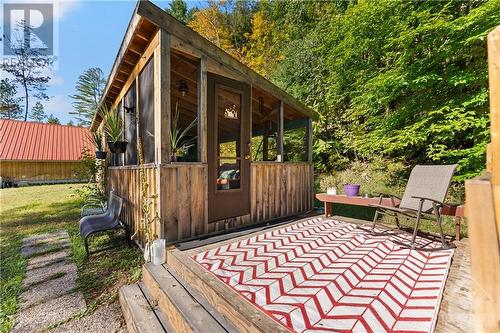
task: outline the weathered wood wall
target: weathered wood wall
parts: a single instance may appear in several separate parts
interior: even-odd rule
[[[311,210],[312,204],[312,165],[306,162],[297,163],[253,162],[251,168],[251,185],[250,189],[251,209],[250,214],[225,220],[208,223],[207,215],[208,211],[206,195],[207,183],[208,178],[206,165],[199,164],[185,165],[171,165],[167,167],[162,167],[162,198],[161,202],[162,216],[162,224],[170,240],[177,240],[195,237],[214,232],[226,231],[247,225],[263,222],[277,218],[296,215]],[[199,199],[201,204],[196,203]]]
[[[33,161],[28,162],[24,161],[0,161],[0,177],[5,178],[10,178],[13,180],[75,180],[79,179],[75,171],[79,165],[79,161],[69,162],[55,162]]]
[[[289,216],[305,212],[311,210],[312,202],[312,185],[311,181],[312,169],[312,165],[306,162],[301,163],[254,162],[251,169],[252,174],[251,179],[251,220],[255,223],[277,218]]]
[[[107,185],[108,191],[114,191],[114,193],[124,199],[124,206],[122,210],[121,217],[122,221],[129,226],[132,234],[136,234],[134,238],[141,246],[144,246],[146,236],[143,228],[141,228],[142,208],[142,198],[140,180],[140,167],[135,166],[133,167],[112,167],[108,169],[108,174]],[[144,167],[145,174],[149,182],[148,195],[151,196],[156,192],[157,185],[156,180],[156,167],[151,166]],[[159,233],[158,229],[155,225],[155,233]],[[158,208],[153,207],[152,212]]]
[[[207,200],[206,198],[208,177],[206,165],[200,164],[187,163],[185,164],[172,164],[162,165],[160,169],[160,176],[161,198],[160,208],[161,212],[161,227],[163,236],[170,242],[202,235],[207,233]]]

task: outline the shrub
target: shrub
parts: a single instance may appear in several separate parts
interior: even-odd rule
[[[343,184],[361,184],[360,193],[363,194],[375,195],[377,193],[382,193],[401,194],[403,190],[402,184],[405,168],[403,164],[399,162],[392,162],[382,158],[377,157],[370,160],[362,161],[360,160],[352,161],[347,169],[340,171],[336,171],[331,174],[320,175],[320,190],[325,192],[328,187],[335,187],[339,192],[343,190]]]

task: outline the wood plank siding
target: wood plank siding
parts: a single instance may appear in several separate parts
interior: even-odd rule
[[[142,206],[142,198],[140,184],[140,167],[129,167],[125,168],[113,167],[108,169],[108,181],[107,186],[109,191],[113,191],[117,195],[124,199],[124,205],[121,214],[121,220],[128,225],[132,234],[136,234],[134,238],[141,247],[144,246],[146,237],[143,227],[141,230]],[[156,193],[156,168],[153,166],[145,166],[144,169],[146,176],[149,181],[148,195],[151,196]],[[156,227],[155,233],[158,233],[158,227]],[[152,212],[157,208],[153,207]]]
[[[160,180],[157,184],[157,167],[149,166],[144,168],[150,181],[149,195],[153,195],[157,185],[160,190],[160,221],[156,231],[162,238],[166,238],[169,243],[194,238],[211,233],[234,229],[247,225],[259,223],[278,218],[300,214],[311,210],[312,185],[310,181],[313,166],[308,162],[298,163],[254,162],[251,167],[251,214],[216,222],[208,223],[208,204],[205,198],[208,185],[207,165],[199,163],[185,163],[169,164],[160,166]],[[108,177],[108,188],[124,199],[124,208],[122,212],[122,221],[129,225],[133,234],[140,229],[142,200],[141,195],[139,176],[139,167],[115,167],[109,168]],[[145,235],[143,231],[138,231],[136,238],[140,245],[144,245]]]
[[[300,163],[253,162],[251,170],[252,174],[251,179],[251,202],[252,200],[251,212],[252,222],[256,223],[287,216],[291,216],[311,210],[312,204],[311,196],[312,190],[311,178],[312,170],[311,164],[306,162]]]
[[[0,161],[0,177],[10,179],[14,181],[31,181],[54,180],[78,180],[78,176],[76,170],[80,165],[79,161],[19,161]]]

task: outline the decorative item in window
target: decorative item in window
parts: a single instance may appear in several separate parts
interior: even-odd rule
[[[228,119],[238,119],[238,113],[236,108],[238,107],[234,104],[230,106],[225,108],[224,113],[224,117]]]
[[[189,88],[185,80],[179,80],[178,83],[178,91],[183,95],[181,96],[186,96],[186,95],[189,90]]]

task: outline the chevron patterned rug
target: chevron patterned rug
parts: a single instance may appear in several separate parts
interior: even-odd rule
[[[402,234],[373,235],[349,223],[330,219],[317,218],[252,237],[200,253],[193,257],[199,264],[278,322],[294,332],[432,332],[435,326],[441,298],[454,250],[420,251],[403,248],[394,241],[409,242],[410,235]],[[428,248],[438,248],[439,244],[419,237],[419,244]]]

